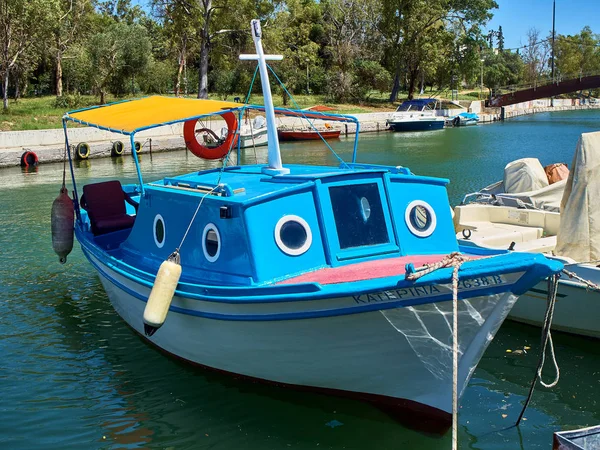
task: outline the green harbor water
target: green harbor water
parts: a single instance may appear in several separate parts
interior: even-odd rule
[[[451,449],[450,433],[440,438],[408,430],[374,407],[359,402],[250,383],[183,365],[158,352],[133,333],[112,309],[96,275],[77,245],[65,266],[60,265],[50,246],[50,207],[59,190],[63,165],[53,163],[28,172],[18,168],[0,169],[0,449],[130,449],[137,448],[182,449]],[[488,348],[461,401],[459,442],[462,449],[550,449],[553,431],[600,424],[600,342],[556,333],[554,339],[562,379],[552,391],[538,387],[520,428],[511,428],[522,407],[539,353],[539,329],[506,322]],[[503,123],[431,132],[363,134],[360,139],[359,162],[408,166],[416,173],[450,178],[449,194],[452,205],[459,203],[463,195],[500,179],[505,163],[521,157],[538,157],[544,165],[555,162],[570,163],[579,133],[600,130],[600,111],[575,111],[526,116]],[[212,166],[182,151],[142,156],[142,168],[147,181]],[[130,155],[117,160],[99,159],[76,163],[76,176],[82,183],[108,178],[135,181],[135,169]],[[283,145],[283,162],[335,164],[335,159],[320,143]],[[346,160],[351,153],[351,142],[345,138],[331,145]],[[530,346],[528,354],[518,356],[505,351]],[[264,162],[266,149],[259,149],[256,159]],[[251,149],[245,156],[246,163],[256,161]],[[547,379],[553,375],[548,367]]]

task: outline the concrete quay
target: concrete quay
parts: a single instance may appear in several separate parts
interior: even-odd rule
[[[65,148],[63,128],[43,130],[17,131],[0,132],[0,167],[19,166],[22,153],[29,151],[36,153],[40,164],[63,161]],[[124,144],[124,156],[131,155],[131,147],[128,135],[123,135],[90,127],[70,127],[68,131],[69,143],[72,149],[78,144],[84,142],[90,146],[90,158],[110,157],[113,142],[120,141]],[[175,124],[144,131],[135,135],[135,141],[142,145],[141,153],[152,153],[185,148],[185,144],[183,136],[183,124]],[[360,121],[360,132],[367,132],[386,131],[386,121],[391,112],[367,113],[353,115]],[[341,130],[343,134],[354,134],[356,127],[351,123],[347,124],[332,122],[332,127]],[[306,126],[306,122],[296,118],[280,118],[278,124],[289,126]],[[204,122],[205,126],[220,134],[221,128],[227,126],[223,120],[212,120]]]

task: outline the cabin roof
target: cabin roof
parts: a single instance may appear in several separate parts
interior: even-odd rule
[[[242,203],[258,201],[279,193],[284,193],[294,189],[313,184],[317,180],[330,179],[341,176],[353,176],[364,180],[371,177],[375,179],[380,178],[381,174],[394,169],[395,176],[405,177],[415,182],[439,184],[445,185],[449,180],[412,175],[408,169],[402,168],[393,168],[382,166],[368,166],[360,165],[345,167],[312,166],[300,165],[286,165],[290,170],[290,174],[273,176],[262,173],[263,165],[240,166],[227,167],[219,177],[219,169],[210,170],[166,178],[148,184],[146,189],[176,192],[185,195],[194,195],[201,196],[212,189],[226,197],[227,202]],[[222,186],[216,188],[218,182]]]

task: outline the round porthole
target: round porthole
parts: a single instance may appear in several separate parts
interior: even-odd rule
[[[415,235],[421,237],[428,237],[433,233],[436,227],[436,216],[432,207],[426,202],[419,200],[415,200],[410,203],[406,209],[405,218],[406,223],[410,231]]]
[[[286,215],[279,220],[276,225],[274,234],[275,240],[279,248],[285,253],[292,256],[297,256],[306,252],[309,248],[312,242],[312,234],[308,223],[300,217],[295,215]]]
[[[214,224],[210,223],[205,226],[202,237],[202,244],[204,255],[209,262],[215,262],[219,258],[221,246],[221,241],[219,232],[217,228]]]
[[[165,242],[166,231],[163,217],[159,214],[157,214],[154,219],[153,230],[155,243],[158,248],[162,248]]]

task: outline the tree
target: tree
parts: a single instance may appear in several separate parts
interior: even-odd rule
[[[93,70],[92,75],[93,84],[100,97],[100,103],[105,103],[105,97],[109,84],[123,92],[123,85],[129,77],[137,71],[145,70],[149,62],[151,43],[146,31],[141,25],[128,25],[124,23],[114,23],[103,32],[96,34],[90,39],[88,49]]]
[[[503,33],[502,26],[499,26],[497,33],[497,37],[498,49],[501,53],[502,52],[504,51],[504,37]]]
[[[11,72],[23,57],[36,45],[44,41],[44,37],[49,35],[48,25],[53,20],[54,6],[53,0],[1,0],[0,5],[0,73],[2,77],[3,109],[8,110],[8,91]]]
[[[522,57],[525,64],[525,81],[527,82],[536,84],[539,78],[543,76],[547,70],[550,53],[550,46],[547,39],[541,39],[540,35],[540,31],[535,28],[530,28],[527,33],[527,44],[523,50]]]
[[[589,27],[584,27],[579,34],[572,36],[567,36],[561,35],[557,36],[555,44],[555,64],[556,72],[559,77],[567,78],[596,73],[600,70],[600,38],[596,35],[594,35]]]
[[[187,70],[188,59],[194,44],[195,30],[200,26],[199,21],[201,15],[198,8],[198,3],[194,2],[171,1],[161,0],[152,0],[153,14],[157,18],[162,22],[163,26],[162,32],[164,33],[168,49],[167,57],[177,61],[177,70],[175,86],[175,96],[181,95],[181,80]],[[185,81],[185,90],[187,93],[187,78]]]
[[[502,86],[517,84],[521,81],[521,75],[523,71],[523,62],[518,54],[508,51],[496,53],[492,52],[488,52],[484,59],[484,82],[491,94],[493,90],[497,89]]]
[[[55,88],[56,96],[59,97],[63,95],[63,59],[65,54],[72,45],[76,44],[78,40],[86,30],[89,22],[86,18],[93,13],[93,6],[90,0],[57,0],[58,15],[53,32],[53,38],[54,46],[52,50],[55,56]]]
[[[334,101],[346,101],[352,98],[356,98],[353,88],[357,83],[356,62],[379,60],[383,55],[383,49],[378,43],[380,35],[378,25],[381,15],[380,3],[376,0],[330,0],[323,3],[323,21],[327,46],[323,51],[323,58],[327,61],[329,93]]]
[[[432,72],[444,57],[452,52],[448,45],[453,46],[451,37],[453,28],[462,30],[463,40],[476,40],[481,33],[480,27],[491,18],[490,10],[497,7],[495,0],[382,0],[383,10],[381,26],[386,52],[392,56],[387,63],[394,73],[394,81],[389,101],[395,101],[404,75],[407,79],[409,99],[413,97],[419,75],[423,77]]]

